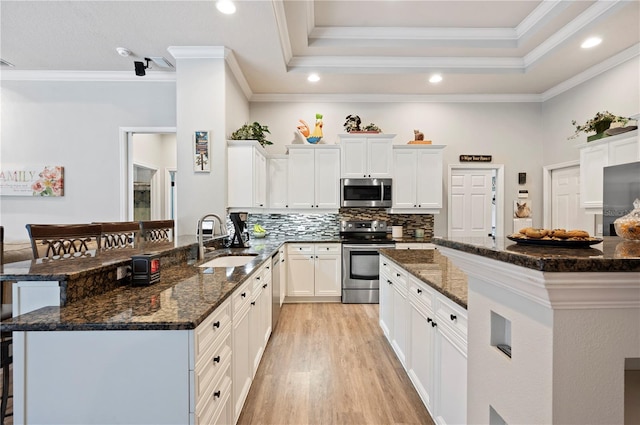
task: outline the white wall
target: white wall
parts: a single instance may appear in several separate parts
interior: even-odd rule
[[[538,103],[310,103],[253,102],[251,106],[251,121],[256,120],[270,128],[274,145],[265,147],[269,153],[279,154],[285,152],[285,145],[294,143],[297,120],[301,118],[311,126],[315,121],[315,113],[323,113],[325,143],[337,143],[339,134],[344,133],[343,125],[346,115],[355,114],[360,116],[364,125],[373,122],[383,129],[384,133],[397,134],[394,144],[404,144],[413,139],[413,129],[420,129],[433,144],[446,145],[444,152],[445,208],[435,217],[434,234],[440,236],[447,235],[447,201],[448,185],[446,181],[448,164],[458,164],[460,154],[484,154],[493,156],[493,164],[505,164],[505,233],[510,233],[513,202],[519,189],[528,188],[534,207],[534,225],[542,225],[542,176],[541,107]],[[518,172],[527,172],[527,186],[518,186]]]
[[[65,167],[65,195],[59,198],[19,197],[0,197],[0,220],[5,229],[5,237],[7,241],[28,240],[25,223],[76,223],[119,220],[121,178],[120,174],[119,127],[176,126],[175,99],[175,84],[170,82],[62,82],[2,81],[0,144],[0,161],[4,164],[44,164],[61,165]]]
[[[550,165],[579,159],[579,152],[576,146],[585,142],[588,135],[582,133],[577,139],[567,140],[575,132],[575,127],[570,123],[574,120],[581,125],[594,116],[597,112],[607,110],[615,115],[628,116],[640,113],[640,57],[636,57],[545,102],[542,106],[542,120],[545,130],[544,136],[541,142],[543,146],[543,165]]]

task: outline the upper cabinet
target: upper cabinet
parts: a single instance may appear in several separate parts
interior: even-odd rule
[[[256,141],[228,141],[228,148],[227,152],[228,164],[228,204],[229,208],[237,208],[260,209],[267,207],[267,166],[266,153],[263,147]]]
[[[337,210],[339,206],[340,160],[340,147],[335,145],[289,145],[288,176],[288,209],[332,209]]]
[[[597,214],[603,214],[603,171],[604,167],[632,162],[640,160],[640,140],[638,136],[638,129],[634,131],[593,141],[580,146],[580,189],[581,195],[580,206],[590,213]]]
[[[342,166],[341,167],[341,178],[392,178],[392,145],[395,134],[341,134],[340,138]]]
[[[443,164],[443,150],[445,146],[439,145],[394,145],[393,150],[393,167],[394,171],[392,191],[393,207],[394,212],[429,213],[438,213],[442,206]]]
[[[268,199],[269,208],[274,209],[283,209],[288,207],[288,155],[273,155],[268,158],[268,190],[269,194]]]

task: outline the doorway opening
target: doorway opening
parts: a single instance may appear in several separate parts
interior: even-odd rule
[[[449,190],[448,201],[448,237],[495,237],[504,235],[504,166],[500,164],[449,164],[448,177]]]
[[[120,198],[120,221],[175,219],[177,214],[176,203],[176,188],[177,160],[176,127],[120,127],[120,167],[121,171]]]

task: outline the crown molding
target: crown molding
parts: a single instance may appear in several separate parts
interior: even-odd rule
[[[252,94],[253,94],[249,84],[232,50],[225,48],[225,60],[232,74],[235,78],[244,94],[247,100],[251,98]]]
[[[168,46],[167,51],[176,59],[224,59],[227,54],[227,48],[223,46]]]
[[[283,54],[284,62],[288,63],[293,56],[290,40],[290,35],[288,29],[285,10],[284,9],[284,2],[281,0],[272,0],[277,30],[281,48]]]
[[[83,81],[104,82],[110,81],[127,82],[140,82],[144,83],[153,82],[175,82],[176,78],[175,72],[147,72],[144,77],[136,76],[132,69],[131,71],[51,71],[29,70],[4,70],[0,71],[0,80],[5,81],[62,81],[79,82]]]
[[[342,72],[367,74],[378,73],[386,73],[403,71],[408,73],[425,72],[436,70],[442,72],[463,70],[469,72],[486,72],[487,70],[495,72],[524,72],[524,65],[521,58],[487,57],[376,57],[366,56],[350,57],[336,56],[308,57],[293,57],[288,65],[288,70],[292,72],[307,72],[311,70],[323,72]]]
[[[543,0],[537,7],[516,26],[515,31],[520,44],[525,38],[533,36],[536,31],[546,24],[559,13],[567,7],[570,3],[566,1],[556,0]]]
[[[321,103],[343,102],[344,103],[533,103],[540,102],[540,95],[534,94],[453,94],[431,95],[391,94],[319,94],[310,93],[306,94],[255,94],[250,98],[250,102],[283,102],[306,103],[312,102]]]
[[[576,75],[553,87],[541,94],[541,101],[544,102],[569,90],[591,79],[640,55],[640,42],[607,59]]]

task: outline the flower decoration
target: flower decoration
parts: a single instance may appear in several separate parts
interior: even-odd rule
[[[582,125],[577,125],[576,121],[572,119],[572,125],[574,125],[576,129],[574,134],[567,139],[575,139],[582,132],[586,133],[595,132],[598,134],[603,132],[609,128],[612,123],[620,123],[624,126],[631,119],[626,117],[617,116],[607,111],[599,112],[591,119]]]
[[[43,171],[39,173],[39,179],[32,184],[33,196],[62,196],[64,183],[63,176],[63,167],[59,166],[52,167],[46,166]]]

